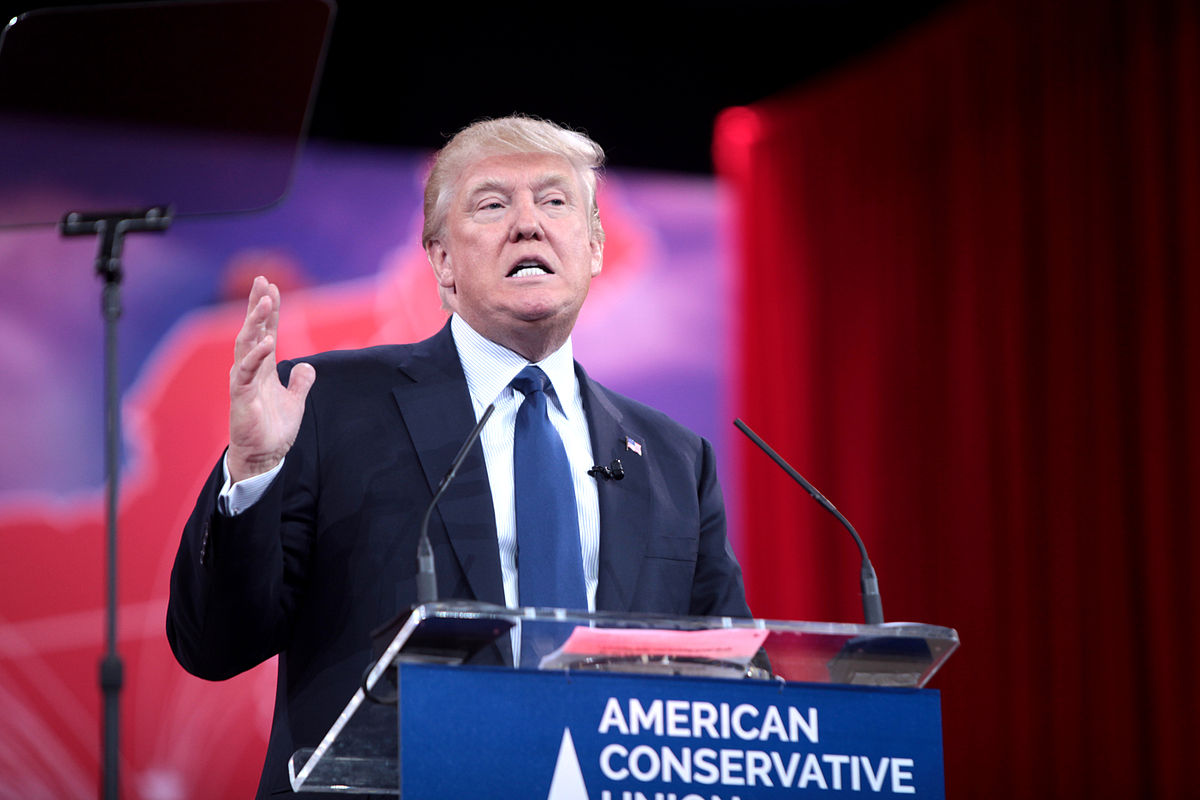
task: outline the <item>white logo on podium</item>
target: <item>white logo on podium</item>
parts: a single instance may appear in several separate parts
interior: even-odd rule
[[[565,728],[547,800],[589,800],[577,755],[569,729]]]

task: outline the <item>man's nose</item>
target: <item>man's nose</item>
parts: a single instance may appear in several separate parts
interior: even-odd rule
[[[516,202],[514,208],[515,212],[511,237],[513,241],[530,240],[539,240],[544,236],[536,205],[531,198],[523,198]]]

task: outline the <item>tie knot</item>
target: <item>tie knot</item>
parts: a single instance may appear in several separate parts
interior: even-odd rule
[[[510,384],[516,390],[527,396],[538,391],[545,392],[549,384],[549,378],[538,366],[530,365],[522,369],[513,379]]]

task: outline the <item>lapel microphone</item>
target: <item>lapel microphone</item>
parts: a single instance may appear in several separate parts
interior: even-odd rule
[[[614,459],[608,466],[600,465],[595,465],[587,471],[587,474],[597,479],[610,480],[622,480],[625,474],[623,466],[620,459]]]

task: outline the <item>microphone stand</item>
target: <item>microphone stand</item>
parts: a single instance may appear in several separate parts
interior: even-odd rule
[[[120,451],[120,397],[117,337],[118,323],[121,313],[120,287],[123,276],[121,263],[124,235],[131,232],[164,232],[173,220],[171,207],[156,206],[145,209],[94,214],[70,212],[60,222],[60,232],[65,237],[96,235],[100,238],[95,267],[103,282],[101,309],[104,321],[106,514],[107,566],[106,651],[99,664],[99,684],[103,698],[102,769],[102,798],[114,800],[119,796],[119,741],[120,719],[119,698],[123,685],[123,664],[117,648],[118,575],[117,571],[118,518]]]
[[[865,623],[869,625],[882,625],[884,620],[877,576],[861,537],[841,512],[795,469],[740,419],[734,419],[734,425],[807,491],[810,496],[848,530],[857,546],[861,557],[860,582]]]
[[[424,514],[420,525],[417,551],[418,559],[418,570],[416,578],[417,606],[438,601],[438,595],[434,557],[428,533],[431,516],[436,506],[456,476],[467,456],[480,436],[483,427],[495,410],[495,404],[491,403],[484,411],[455,456],[447,472],[438,484],[436,491]]]

